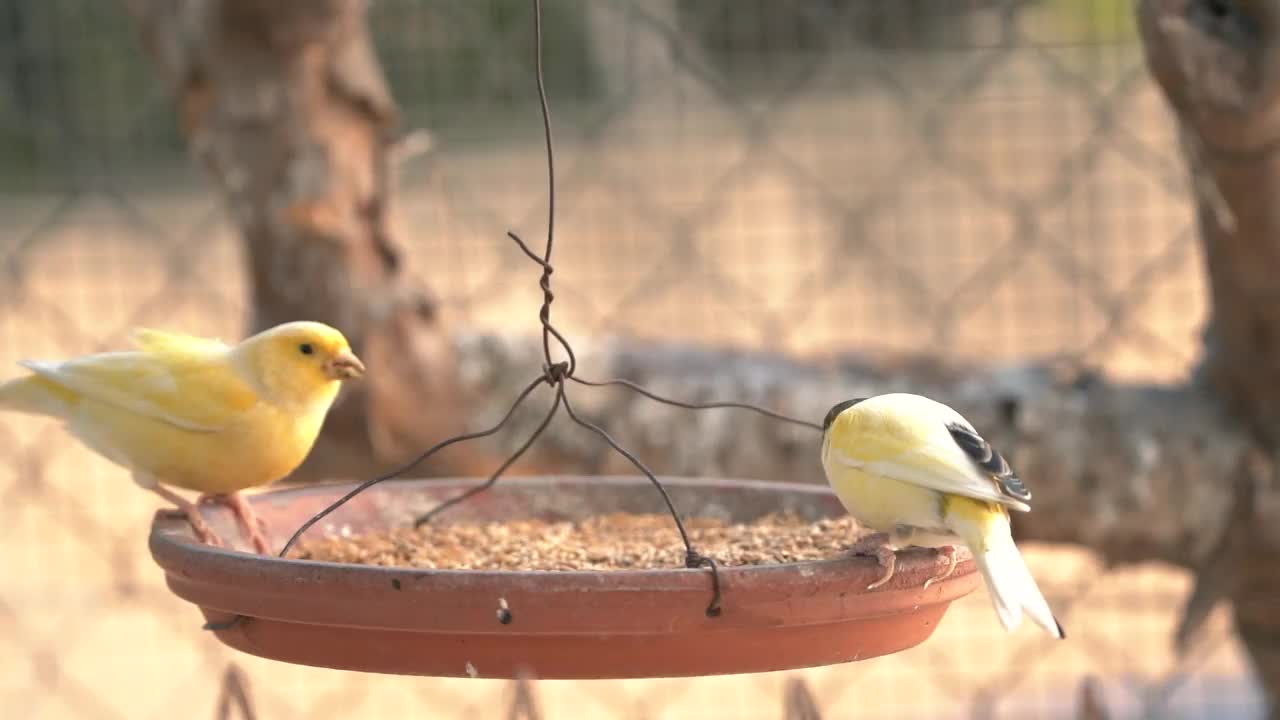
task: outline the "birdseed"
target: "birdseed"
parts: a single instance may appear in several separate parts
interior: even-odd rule
[[[357,535],[303,541],[291,555],[296,558],[340,563],[432,569],[560,571],[666,569],[684,566],[684,549],[670,515],[617,513],[591,517],[580,522],[529,520],[479,523],[429,524],[417,529],[400,528]],[[844,556],[857,539],[867,534],[848,516],[808,522],[789,514],[771,514],[747,523],[732,524],[709,518],[689,518],[685,522],[695,548],[724,566],[779,564]]]

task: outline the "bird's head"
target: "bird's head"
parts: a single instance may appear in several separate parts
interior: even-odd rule
[[[269,392],[285,399],[304,401],[318,393],[335,392],[338,382],[361,377],[366,370],[362,362],[353,352],[347,340],[340,331],[319,322],[299,321],[279,325],[244,340],[236,349],[258,382]]]
[[[823,426],[824,434],[830,431],[833,424],[838,417],[847,410],[867,398],[852,398],[835,404],[828,412],[824,419]]]

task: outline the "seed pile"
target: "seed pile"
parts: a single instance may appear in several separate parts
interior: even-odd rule
[[[670,515],[618,513],[592,517],[579,522],[527,520],[483,523],[429,524],[417,529],[402,528],[346,537],[332,537],[302,542],[291,555],[296,558],[344,563],[433,569],[573,571],[577,570],[667,569],[683,567],[684,550]],[[864,534],[849,516],[808,522],[789,514],[771,514],[745,524],[730,524],[710,518],[689,518],[685,522],[695,548],[724,566],[773,564],[839,557]]]

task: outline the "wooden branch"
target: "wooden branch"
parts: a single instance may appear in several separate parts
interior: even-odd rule
[[[407,280],[390,226],[391,184],[390,159],[398,137],[397,110],[372,49],[361,0],[126,0],[145,44],[178,99],[182,128],[192,149],[211,174],[245,241],[252,283],[253,331],[300,318],[324,321],[343,330],[370,369],[366,379],[339,400],[312,455],[293,479],[363,474],[394,463],[457,428],[461,400],[454,389],[454,359],[430,297]],[[454,453],[433,467],[439,472],[469,472],[463,453]]]

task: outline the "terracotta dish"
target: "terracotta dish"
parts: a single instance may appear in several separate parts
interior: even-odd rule
[[[880,572],[873,558],[852,556],[820,561],[721,569],[722,613],[714,618],[704,613],[712,594],[709,571],[683,569],[562,572],[427,570],[287,560],[198,544],[184,520],[161,511],[154,522],[149,545],[174,594],[198,606],[209,622],[223,622],[239,614],[247,619],[216,635],[227,645],[252,654],[293,663],[368,672],[510,679],[522,673],[545,679],[666,677],[773,671],[862,660],[910,648],[930,638],[950,603],[980,585],[972,558],[965,552],[953,577],[924,589],[923,582],[942,567],[934,550],[900,552],[894,580],[873,592],[864,589]],[[511,478],[441,516],[439,522],[529,518],[564,521],[607,512],[662,513],[661,499],[645,478],[541,477]],[[845,513],[826,486],[713,479],[664,479],[683,515],[748,521],[775,511],[792,511],[809,521]],[[473,478],[390,481],[370,489],[309,530],[314,536],[409,525],[419,513],[477,483]],[[267,492],[251,498],[279,546],[301,523],[352,485],[324,485]],[[227,510],[219,505],[204,510],[213,529],[227,539],[240,537]]]

